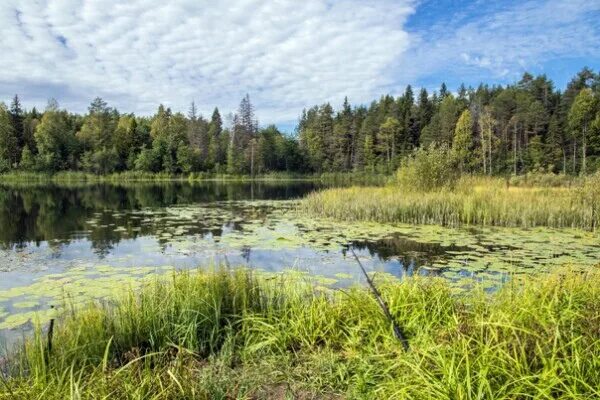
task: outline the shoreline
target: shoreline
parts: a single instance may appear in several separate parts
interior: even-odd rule
[[[566,399],[598,395],[600,375],[593,367],[600,356],[600,339],[596,334],[600,321],[596,306],[600,300],[600,276],[594,268],[584,274],[566,270],[517,282],[491,295],[478,291],[456,295],[441,280],[413,278],[401,283],[378,278],[375,282],[398,324],[405,330],[411,348],[405,352],[368,289],[362,286],[342,291],[325,289],[308,279],[300,279],[279,274],[272,277],[242,269],[172,274],[167,279],[153,280],[137,293],[125,293],[108,304],[95,302],[57,321],[50,351],[47,332],[38,329],[37,334],[9,358],[9,375],[0,386],[0,395],[26,399],[46,394],[60,398],[76,391],[83,397],[143,398],[160,392],[167,398],[269,398],[275,388],[285,388],[284,393],[304,393],[310,398],[426,398],[476,396],[511,398],[547,393]],[[71,379],[64,379],[71,371],[78,371]]]

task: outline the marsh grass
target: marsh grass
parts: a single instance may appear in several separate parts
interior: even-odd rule
[[[308,279],[291,275],[265,276],[243,269],[228,271],[177,273],[165,279],[157,279],[142,290],[107,303],[94,303],[57,322],[51,355],[47,353],[45,335],[39,332],[11,357],[10,377],[0,382],[0,399],[174,399],[287,398],[444,399],[512,399],[599,398],[600,390],[600,274],[596,271],[584,275],[570,272],[520,280],[516,279],[492,296],[479,289],[457,296],[444,280],[414,278],[403,282],[379,277],[376,282],[397,321],[405,328],[412,348],[405,353],[368,289],[357,287],[346,290],[325,290]]]
[[[112,183],[135,182],[167,182],[171,181],[180,182],[214,181],[231,182],[268,181],[319,181],[334,184],[360,184],[383,185],[389,182],[391,178],[388,175],[356,172],[350,173],[336,173],[308,174],[281,171],[277,172],[270,172],[253,176],[247,175],[235,175],[205,172],[195,172],[187,174],[174,174],[163,172],[157,172],[129,171],[100,175],[78,171],[62,171],[54,173],[45,173],[20,171],[0,174],[0,183],[7,184],[41,184],[50,183],[63,184],[86,183]]]
[[[566,227],[594,230],[600,222],[600,174],[580,180],[572,187],[531,186],[524,184],[515,187],[507,179],[480,177],[464,177],[452,188],[444,187],[434,190],[424,191],[405,186],[369,187],[356,187],[326,190],[314,193],[305,198],[300,206],[301,210],[313,216],[320,216],[348,220],[426,224],[437,224],[451,226],[465,224],[499,226],[531,227],[540,226],[561,228]]]

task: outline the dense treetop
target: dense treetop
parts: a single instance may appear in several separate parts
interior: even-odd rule
[[[329,103],[302,110],[295,135],[285,135],[274,126],[260,127],[248,94],[242,99],[238,111],[225,121],[216,107],[209,119],[199,115],[193,102],[187,116],[160,105],[152,118],[120,113],[98,97],[90,104],[87,115],[76,115],[60,108],[56,101],[50,100],[44,112],[23,109],[16,94],[9,108],[0,102],[0,171],[19,170],[53,172],[63,170],[81,170],[101,174],[129,170],[178,173],[203,171],[234,174],[256,174],[273,171],[316,172],[348,172],[353,171],[392,172],[417,148],[445,148],[461,171],[488,174],[543,172],[582,174],[600,169],[600,74],[584,67],[570,82],[564,91],[559,91],[545,75],[533,76],[527,73],[515,84],[504,86],[480,85],[476,88],[461,86],[453,95],[444,84],[430,95],[424,88],[416,94],[409,85],[401,96],[386,95],[368,105],[352,106],[346,98],[337,112]]]

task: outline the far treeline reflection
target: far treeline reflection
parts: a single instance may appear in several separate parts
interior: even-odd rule
[[[141,228],[132,235],[152,235],[152,227],[142,227],[140,219],[134,218],[128,213],[113,215],[119,210],[159,209],[170,206],[194,204],[206,204],[222,201],[253,200],[282,200],[299,198],[323,185],[315,182],[246,182],[228,183],[208,182],[198,183],[176,182],[156,183],[129,183],[125,185],[106,184],[70,185],[66,186],[53,184],[22,186],[12,186],[0,185],[0,246],[5,249],[24,246],[32,242],[39,244],[44,241],[48,241],[50,246],[70,243],[74,233],[92,229],[88,237],[95,249],[99,250],[111,247],[122,239],[122,233],[115,231],[114,223],[118,221],[119,226],[137,227]],[[92,228],[85,222],[99,214],[100,222]]]

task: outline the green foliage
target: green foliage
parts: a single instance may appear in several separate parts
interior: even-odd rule
[[[160,158],[157,153],[154,149],[144,147],[138,156],[135,161],[135,169],[138,171],[152,172],[156,172],[160,170]]]
[[[117,170],[119,163],[119,155],[116,149],[112,148],[107,149],[106,148],[96,151],[89,151],[84,153],[81,160],[81,166],[84,171],[102,175],[111,173]]]
[[[89,107],[89,114],[85,117],[80,131],[76,134],[85,152],[86,151],[94,151],[97,149],[111,147],[112,143],[113,132],[115,131],[115,119],[111,109],[107,105],[101,98],[95,98]]]
[[[17,151],[18,147],[17,137],[11,121],[10,113],[4,103],[0,103],[0,172],[4,172],[12,168],[13,164],[17,162]]]
[[[367,288],[354,287],[342,292],[326,289],[318,280],[292,273],[266,276],[242,269],[231,271],[181,273],[148,281],[140,293],[130,292],[109,303],[93,303],[83,310],[75,311],[56,325],[51,356],[46,352],[46,336],[40,329],[8,363],[11,376],[0,385],[0,394],[13,398],[64,399],[75,393],[81,398],[274,398],[301,393],[308,398],[504,398],[592,398],[599,397],[600,375],[595,365],[600,354],[597,307],[600,300],[600,276],[594,271],[582,274],[569,271],[520,280],[517,276],[499,292],[487,296],[481,289],[457,295],[448,284],[436,279],[409,278],[404,283],[377,275],[376,284],[395,319],[408,335],[411,350],[404,352],[373,297]]]
[[[30,147],[26,145],[23,149],[19,165],[19,168],[26,171],[33,171],[36,167],[37,163],[35,157],[29,148]]]
[[[379,129],[379,134],[380,152],[384,154],[385,156],[388,167],[391,168],[394,161],[396,157],[396,144],[400,129],[400,123],[397,119],[392,117],[388,117],[383,124],[382,123]]]
[[[397,172],[397,181],[401,187],[411,190],[432,190],[441,188],[445,186],[453,186],[460,176],[456,168],[452,156],[451,150],[444,146],[437,146],[433,144],[426,148],[419,148],[411,155],[404,159],[400,167]]]
[[[451,146],[456,123],[462,110],[459,102],[450,94],[443,97],[438,110],[434,115],[429,125],[426,127],[421,139],[421,144],[427,146],[431,143],[436,143],[439,145]]]
[[[0,159],[0,173],[4,173],[10,170],[11,168],[11,166],[8,159]]]
[[[226,172],[231,175],[234,175],[239,173],[240,171],[239,164],[236,156],[236,152],[233,143],[230,143],[230,144],[227,148]]]
[[[452,143],[452,148],[451,155],[459,169],[461,173],[466,172],[474,164],[473,153],[473,123],[470,111],[468,110],[464,110],[457,122]]]
[[[591,89],[585,88],[580,91],[573,103],[569,112],[568,120],[575,146],[580,141],[582,150],[581,163],[581,173],[586,173],[587,169],[586,163],[588,147],[588,141],[590,140],[588,131],[590,123],[593,119],[597,108],[597,101],[595,98]]]
[[[181,143],[177,149],[177,164],[179,165],[181,172],[188,174],[198,169],[198,166],[201,162],[200,158],[201,156],[199,150],[195,150],[185,144]]]
[[[48,106],[44,113],[42,118],[35,131],[35,139],[38,151],[38,163],[41,170],[50,171],[56,171],[69,168],[72,164],[72,156],[75,151],[75,138],[72,131],[69,127],[66,113],[58,109],[58,104],[54,101],[50,101]]]

